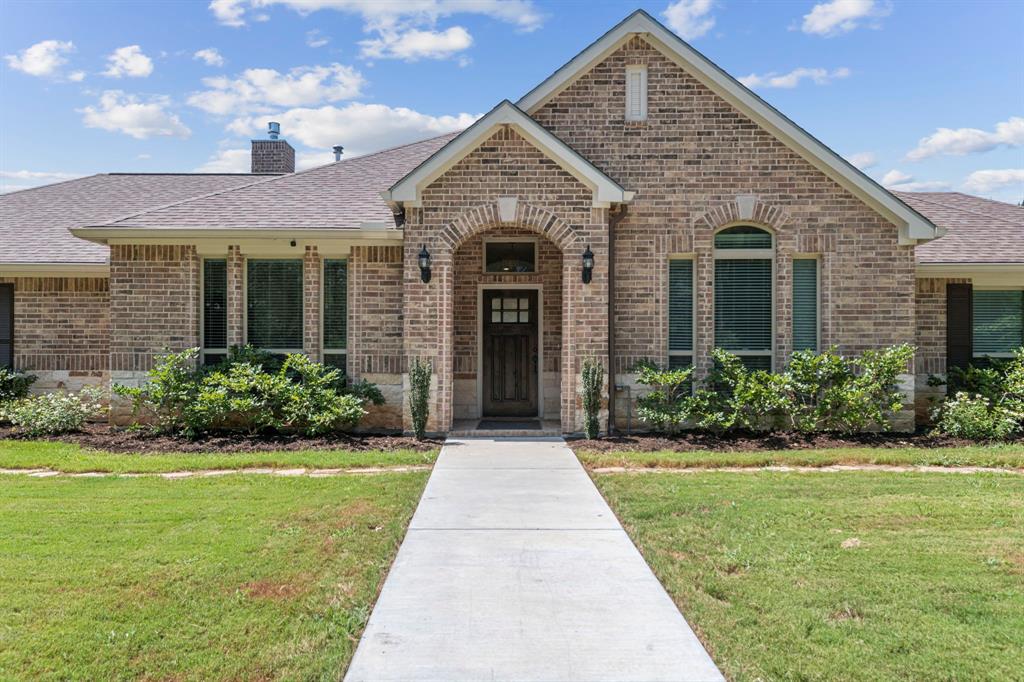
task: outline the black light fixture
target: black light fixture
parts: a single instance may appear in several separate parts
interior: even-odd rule
[[[431,278],[431,257],[425,246],[426,245],[421,245],[421,250],[418,255],[418,263],[421,273],[421,281],[424,283],[428,283]]]
[[[593,253],[588,245],[582,256],[582,263],[583,267],[582,272],[582,280],[584,284],[589,284],[592,279],[592,274],[595,262]]]

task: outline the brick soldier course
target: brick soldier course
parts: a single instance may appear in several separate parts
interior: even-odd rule
[[[246,343],[246,259],[287,257],[303,263],[303,352],[323,360],[324,260],[347,260],[346,371],[380,385],[388,403],[371,409],[365,428],[409,429],[407,370],[412,358],[428,359],[434,368],[429,430],[448,432],[456,421],[481,417],[481,289],[511,285],[538,287],[543,308],[538,353],[539,417],[559,422],[564,433],[582,429],[578,378],[584,359],[593,358],[611,371],[605,398],[621,385],[636,388],[633,368],[639,360],[669,361],[669,258],[693,260],[694,361],[698,375],[707,374],[714,346],[714,234],[723,228],[749,224],[773,234],[773,365],[782,368],[793,352],[793,259],[817,258],[819,346],[850,354],[898,343],[914,343],[920,351],[903,379],[907,409],[901,427],[913,427],[912,405],[921,419],[935,390],[926,386],[928,376],[947,372],[947,283],[1011,289],[1024,287],[1024,209],[955,193],[888,193],[760,100],[643,12],[633,14],[516,103],[503,102],[469,129],[296,173],[293,149],[285,139],[253,140],[252,175],[107,175],[6,195],[0,201],[11,247],[0,253],[0,283],[14,283],[14,365],[41,375],[40,389],[143,380],[157,353],[199,345],[203,258],[227,260],[227,345]],[[534,273],[484,273],[484,246],[502,239],[535,240],[537,259]],[[627,116],[628,77],[642,67],[646,80],[644,112]],[[590,283],[582,282],[582,253],[589,247],[595,262]],[[425,247],[431,259],[430,280],[424,283],[417,257]],[[609,357],[609,308],[614,309],[614,357]],[[616,419],[625,424],[625,392],[618,392]],[[610,273],[610,226],[614,221],[614,273]]]

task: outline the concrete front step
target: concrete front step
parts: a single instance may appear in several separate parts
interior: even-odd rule
[[[563,435],[559,429],[533,429],[513,430],[515,429],[501,430],[457,429],[448,433],[448,438],[506,438],[510,437],[519,438],[540,438],[559,437]]]

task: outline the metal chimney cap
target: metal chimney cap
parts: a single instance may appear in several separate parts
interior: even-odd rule
[[[332,148],[335,158],[335,162],[340,160],[344,150],[344,147],[341,145],[336,145]]]
[[[270,139],[275,140],[279,138],[280,132],[280,122],[270,121],[268,124],[268,135]]]

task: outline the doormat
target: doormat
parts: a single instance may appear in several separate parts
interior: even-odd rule
[[[480,420],[476,430],[541,430],[541,424],[539,420],[526,420],[516,421],[489,419]]]

